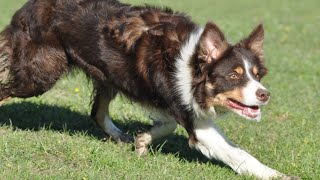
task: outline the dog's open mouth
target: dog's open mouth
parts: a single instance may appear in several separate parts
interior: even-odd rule
[[[261,115],[261,112],[259,106],[248,106],[241,103],[237,101],[232,99],[228,99],[227,102],[229,107],[233,109],[237,112],[246,117],[251,118],[256,118]]]

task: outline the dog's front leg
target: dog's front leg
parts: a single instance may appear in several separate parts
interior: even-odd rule
[[[211,159],[212,158],[219,160],[223,162],[229,166],[235,171],[240,174],[246,174],[255,176],[262,179],[269,179],[278,177],[282,177],[284,175],[277,171],[268,167],[260,162],[255,158],[248,153],[238,147],[234,145],[225,138],[219,131],[212,121],[208,120],[196,119],[194,122],[194,133],[196,137],[196,141],[192,144],[193,143],[189,144],[200,151],[206,156]]]

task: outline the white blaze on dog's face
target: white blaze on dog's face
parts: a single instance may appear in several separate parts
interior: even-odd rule
[[[245,82],[244,86],[239,88],[239,93],[241,97],[235,98],[233,100],[231,96],[227,101],[228,108],[240,115],[244,117],[249,119],[253,119],[259,121],[261,118],[261,111],[259,106],[266,105],[270,98],[270,94],[266,88],[259,82],[260,79],[257,66],[252,65],[245,57],[243,60],[244,68],[243,66],[244,71],[242,77],[240,78],[245,79],[246,83]],[[241,65],[238,68],[242,69]]]
[[[202,73],[198,76],[205,78],[205,85],[206,96],[201,95],[201,97],[197,95],[201,89],[201,85],[195,86],[195,90],[194,94],[197,101],[203,108],[209,108],[217,105],[222,106],[248,119],[259,121],[261,118],[261,113],[260,106],[266,105],[270,98],[270,94],[264,86],[260,82],[261,78],[266,74],[266,69],[263,62],[263,38],[264,34],[262,25],[257,26],[248,38],[233,46],[227,43],[222,33],[216,25],[208,25],[208,23],[200,40],[197,59],[199,63],[199,68]]]

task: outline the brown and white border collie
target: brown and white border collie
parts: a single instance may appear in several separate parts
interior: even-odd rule
[[[263,179],[282,177],[288,177],[264,165],[245,151],[229,142],[219,131],[212,120],[216,117],[215,106],[222,106],[248,119],[259,121],[261,117],[260,106],[267,104],[270,98],[270,94],[260,82],[267,71],[264,65],[263,49],[264,31],[262,25],[258,25],[248,37],[234,45],[228,43],[218,26],[211,22],[202,27],[192,22],[188,16],[168,9],[159,8],[148,6],[133,6],[121,3],[115,0],[29,0],[13,17],[11,23],[0,33],[0,103],[11,97],[25,98],[39,95],[49,90],[61,76],[75,67],[83,70],[89,78],[94,80],[95,87],[93,105],[91,116],[103,130],[107,134],[114,139],[126,142],[134,141],[132,137],[124,133],[114,125],[109,116],[108,106],[110,102],[118,92],[141,104],[150,108],[154,111],[156,122],[150,131],[138,135],[135,139],[136,150],[140,155],[146,153],[149,145],[154,140],[172,133],[178,124],[185,128],[189,136],[189,146],[202,152],[205,156],[219,160],[230,166],[233,170],[240,174],[248,174]]]

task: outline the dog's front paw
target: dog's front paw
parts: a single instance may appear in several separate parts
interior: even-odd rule
[[[283,175],[281,179],[282,180],[300,180],[300,178],[295,176],[291,176]]]
[[[278,173],[274,176],[272,176],[272,179],[289,180],[301,180],[301,178],[294,176],[287,175],[279,172],[276,172]]]
[[[139,134],[135,139],[135,149],[137,153],[139,156],[146,155],[148,152],[148,146],[151,142],[151,136],[147,133],[143,133],[145,134]]]

